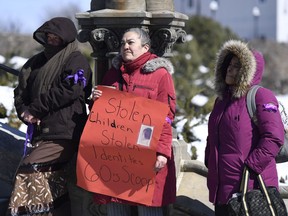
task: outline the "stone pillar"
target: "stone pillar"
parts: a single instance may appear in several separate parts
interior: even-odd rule
[[[145,0],[106,0],[105,3],[105,8],[108,9],[125,10],[141,10],[145,11],[146,9],[146,5]]]
[[[151,47],[154,53],[160,56],[167,57],[171,57],[173,45],[177,42],[184,42],[186,34],[183,28],[188,17],[185,15],[174,11],[174,0],[92,0],[90,6],[92,9],[86,12],[77,13],[76,17],[78,21],[80,29],[78,35],[79,42],[88,42],[91,44],[93,51],[92,56],[95,60],[95,83],[100,84],[104,74],[109,69],[111,60],[119,51],[121,38],[125,30],[132,27],[138,27],[148,31],[151,38]]]
[[[181,29],[185,26],[184,20],[189,18],[185,15],[174,11],[174,0],[146,0],[146,8],[152,15],[152,19],[150,20],[151,24],[149,28],[151,37],[152,48],[157,55],[167,57],[171,57],[172,53],[172,48],[175,42],[184,42],[185,40],[186,32]]]
[[[174,1],[172,0],[146,0],[146,7],[147,11],[164,11],[162,10],[173,11],[174,13]]]

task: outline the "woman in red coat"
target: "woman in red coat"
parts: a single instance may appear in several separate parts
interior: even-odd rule
[[[157,146],[157,154],[155,160],[155,168],[156,176],[155,189],[152,202],[152,206],[145,206],[123,200],[118,198],[105,196],[100,194],[95,194],[95,202],[102,204],[107,204],[107,210],[108,216],[130,215],[130,205],[138,205],[138,215],[163,215],[162,210],[162,206],[170,204],[174,202],[176,197],[176,182],[175,167],[172,149],[172,129],[171,124],[174,118],[176,99],[173,81],[171,74],[175,71],[172,65],[167,59],[161,58],[149,52],[150,46],[150,40],[149,36],[144,30],[137,28],[133,28],[126,31],[122,37],[120,55],[115,57],[112,61],[112,67],[105,75],[102,84],[113,86],[117,89],[150,99],[159,101],[168,104],[170,108]],[[93,101],[101,96],[102,92],[95,88],[92,93]]]

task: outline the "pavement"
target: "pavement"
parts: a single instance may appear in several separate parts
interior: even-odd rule
[[[206,178],[196,173],[192,172],[181,172],[177,179],[179,183],[177,193],[177,198],[176,202],[173,207],[172,213],[169,215],[178,216],[203,216],[214,216],[214,209],[213,205],[209,202],[208,195],[208,190],[206,184]]]
[[[178,186],[177,196],[177,200],[170,216],[214,216],[214,206],[209,201],[208,194],[208,190],[206,184],[206,177],[205,177],[194,172],[181,172],[178,178],[179,185]],[[288,210],[288,199],[284,197],[284,201]]]

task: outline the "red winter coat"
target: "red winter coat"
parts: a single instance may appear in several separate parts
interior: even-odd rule
[[[123,91],[147,98],[163,102],[168,104],[170,108],[168,115],[168,118],[173,121],[175,113],[175,109],[176,99],[173,81],[171,74],[175,71],[172,65],[167,59],[161,58],[149,52],[147,52],[133,61],[128,63],[123,63],[120,56],[115,57],[112,62],[113,67],[106,73],[102,83],[104,85],[114,86],[118,89],[122,89]],[[176,179],[174,159],[172,148],[172,130],[171,125],[167,122],[165,122],[157,147],[157,154],[161,154],[168,158],[168,161],[165,167],[163,168],[156,174],[154,195],[152,201],[152,206],[162,206],[170,204],[174,202],[176,197]],[[133,204],[133,203],[120,199],[100,194],[95,194],[94,198],[97,203],[104,204],[112,201],[117,202]],[[122,87],[119,87],[119,83],[123,83]]]

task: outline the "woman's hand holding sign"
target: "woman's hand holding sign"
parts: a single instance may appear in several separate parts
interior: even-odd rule
[[[93,101],[97,100],[101,95],[102,97],[102,91],[97,89],[97,86],[95,86],[92,91],[92,99]]]
[[[167,163],[167,158],[165,156],[159,155],[158,155],[156,160],[155,167],[156,168],[154,168],[156,172],[159,172]]]

